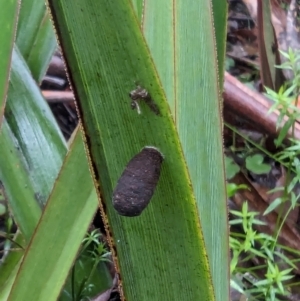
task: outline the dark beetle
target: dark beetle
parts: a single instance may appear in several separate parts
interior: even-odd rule
[[[162,155],[155,147],[145,147],[142,151],[133,157],[127,165],[120,178],[113,193],[113,206],[120,215],[133,217],[134,216],[139,216],[149,203],[153,195],[159,179],[161,166],[163,159]]]

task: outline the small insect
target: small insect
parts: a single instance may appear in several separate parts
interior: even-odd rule
[[[139,101],[143,100],[150,108],[156,115],[159,115],[160,113],[158,108],[151,97],[147,90],[138,85],[136,88],[129,93],[130,98],[132,99],[131,106],[132,109],[137,109],[138,114],[142,114],[141,113],[140,107],[138,102]]]
[[[163,160],[163,156],[155,147],[144,147],[142,151],[133,157],[127,165],[118,181],[115,189],[113,193],[113,206],[120,215],[132,217],[140,215],[149,203],[153,195],[159,179],[161,166]]]

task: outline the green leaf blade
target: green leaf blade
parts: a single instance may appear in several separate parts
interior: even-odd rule
[[[221,97],[222,70],[224,70],[226,14],[227,5],[225,1],[218,2],[219,7],[209,1],[190,1],[173,2],[146,1],[145,8],[143,30],[160,77],[176,124],[198,207],[198,213],[203,231],[209,259],[217,301],[229,300],[229,268],[227,258],[229,258],[227,208],[223,155]],[[219,49],[215,48],[215,30],[213,20],[218,22],[218,27],[224,30],[216,32]],[[215,235],[221,232],[225,235]]]
[[[77,133],[76,137],[69,153],[65,160],[63,168],[37,227],[36,231],[28,247],[26,252],[15,282],[9,297],[8,301],[21,300],[57,300],[58,297],[83,238],[98,205],[97,198],[92,179],[89,172],[87,161],[82,161],[79,169],[77,157],[81,158],[85,156],[85,151],[83,146],[81,133]],[[75,183],[81,183],[81,185],[72,185]],[[68,215],[72,217],[68,219]],[[34,291],[32,288],[34,283]]]
[[[57,28],[76,93],[79,98],[90,146],[93,163],[97,168],[98,178],[112,231],[121,271],[121,278],[125,294],[126,300],[159,300],[163,295],[166,300],[184,300],[187,296],[192,299],[214,300],[204,243],[192,189],[175,127],[145,43],[141,34],[131,5],[127,1],[118,3],[103,1],[95,3],[90,2],[71,4],[67,1],[51,1],[50,5]],[[129,160],[146,145],[158,147],[165,156],[160,180],[150,204],[141,216],[131,219],[117,215],[111,204],[113,188]],[[135,86],[135,81],[139,81],[149,92],[160,110],[160,116],[156,116],[145,103],[141,103],[141,115],[131,109],[128,94]],[[91,56],[90,48],[95,48],[95,53]]]
[[[1,56],[0,65],[0,125],[0,129],[3,117],[8,86],[10,70],[12,51],[14,43],[17,25],[17,21],[18,17],[20,3],[19,0],[10,0],[8,1],[4,0],[0,0],[0,7],[5,8],[1,10],[0,15],[0,29],[1,27],[0,36],[1,45],[0,48],[0,58]]]
[[[36,83],[31,77],[30,72],[26,63],[16,47],[13,53],[12,72],[10,82],[6,112],[7,120],[16,138],[29,166],[29,174],[31,175],[33,183],[36,189],[37,197],[41,204],[45,202],[52,188],[54,180],[56,178],[67,150],[66,142],[60,130],[48,105],[43,98],[41,93]]]

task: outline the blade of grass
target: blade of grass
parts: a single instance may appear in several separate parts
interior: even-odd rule
[[[13,52],[12,70],[8,95],[8,99],[6,109],[6,117],[11,129],[17,140],[26,160],[28,167],[29,174],[32,178],[33,183],[35,190],[35,195],[40,204],[44,204],[53,186],[54,181],[57,176],[67,149],[66,143],[50,109],[48,105],[43,98],[41,93],[31,75],[26,63],[19,52],[16,48]]]
[[[27,64],[31,71],[33,77],[39,84],[42,80],[42,78],[45,74],[48,68],[49,64],[54,52],[57,48],[57,43],[52,24],[49,15],[48,11],[45,9],[43,18],[40,24],[38,33],[37,33],[31,50],[26,60]]]
[[[214,21],[214,29],[217,55],[218,69],[219,85],[219,89],[222,89],[224,80],[225,62],[226,47],[227,35],[227,20],[228,8],[228,4],[226,0],[212,0],[212,10]]]
[[[0,29],[1,27],[0,36],[1,45],[0,48],[0,58],[1,56],[0,65],[0,125],[0,129],[4,113],[5,104],[9,78],[12,52],[13,47],[15,38],[19,8],[20,5],[19,0],[0,0],[0,7],[5,8],[0,10]]]
[[[174,26],[175,22],[177,22],[174,4],[174,1],[164,1],[163,3],[158,1],[145,1],[144,10],[143,25],[142,23],[143,32],[155,64],[155,66],[160,77],[174,120],[176,121],[177,117],[177,101],[176,96],[177,72],[175,63],[176,55],[176,47],[175,43],[176,39],[176,34]],[[158,18],[152,18],[158,13]],[[165,28],[162,32],[161,28]]]
[[[35,80],[39,83],[44,75],[54,52],[57,47],[55,34],[52,26],[49,17],[44,1],[36,0],[22,0],[22,1],[18,26],[16,43],[24,59],[27,63]]]
[[[94,188],[88,165],[87,160],[83,161],[78,166],[78,157],[82,158],[85,153],[80,132],[78,132],[67,156],[60,174],[31,241],[27,249],[19,271],[8,300],[33,300],[37,301],[41,300],[57,300],[58,297],[81,243],[85,233],[96,210],[98,205],[96,192]],[[34,283],[34,291],[32,288]]]
[[[43,19],[46,9],[45,2],[38,0],[22,0],[18,26],[16,42],[25,60],[29,57],[40,27],[41,21]]]
[[[221,301],[229,300],[229,258],[227,208],[223,156],[222,134],[221,93],[219,83],[223,81],[219,79],[218,66],[224,66],[226,16],[227,2],[219,3],[219,8],[213,11],[210,0],[198,2],[192,0],[188,1],[165,2],[157,1],[146,1],[145,5],[143,30],[159,74],[176,123],[193,186],[198,208],[198,212],[203,230],[215,289],[216,299]],[[218,29],[222,30],[218,35],[219,51],[216,51],[215,45],[213,17],[218,20]],[[216,235],[221,232],[225,235]]]
[[[5,298],[3,296],[4,292],[9,292],[13,283],[13,280],[17,273],[18,269],[18,264],[24,253],[24,249],[21,249],[17,251],[14,250],[9,252],[5,257],[6,258],[2,258],[0,266],[0,300],[7,300],[7,299],[8,294]],[[12,248],[22,246],[24,245],[24,238],[20,231],[16,231],[18,232],[14,235],[14,240],[18,245],[17,245],[13,245]]]
[[[140,32],[132,6],[126,1],[116,3],[102,0],[97,2],[84,1],[76,4],[65,1],[50,1],[50,5],[75,91],[82,101],[80,105],[83,113],[83,118],[97,179],[100,185],[104,204],[114,237],[126,300],[160,300],[162,296],[166,300],[183,300],[187,298],[195,300],[214,300],[205,249],[193,194],[177,134],[147,48]],[[161,177],[152,201],[141,216],[131,219],[118,216],[112,207],[111,200],[112,190],[128,161],[147,144],[158,147],[165,156]],[[141,104],[142,115],[138,115],[136,111],[131,110],[128,94],[135,86],[134,81],[139,81],[149,92],[159,107],[161,115],[157,117],[146,105]]]
[[[5,301],[7,300],[16,276],[20,264],[20,260],[18,260],[15,264],[10,267],[10,273],[8,274],[5,282],[5,286],[1,287],[0,294],[0,299],[1,301]],[[23,256],[23,253],[22,254]]]
[[[19,267],[20,261],[24,253],[24,249],[21,249],[16,251],[14,250],[9,252],[5,257],[6,258],[2,258],[0,266],[0,300],[7,300],[8,295],[12,286]],[[14,237],[14,240],[18,245],[23,246],[25,241],[23,235],[18,230]],[[17,244],[12,246],[12,248],[16,247],[18,248]]]
[[[9,196],[10,208],[19,226],[23,231],[28,242],[35,226],[41,213],[38,205],[37,207],[37,198],[41,197],[40,191],[50,191],[56,176],[50,173],[46,181],[48,187],[41,187],[36,181],[34,186],[27,174],[36,172],[27,163],[29,161],[21,150],[19,142],[17,141],[6,122],[6,129],[1,137],[2,159],[0,169],[3,176],[1,178],[4,183]],[[49,109],[45,104],[43,99],[36,97],[37,93],[36,85],[32,79],[31,74],[22,59],[19,53],[14,52],[14,58],[11,80],[9,89],[10,97],[15,106],[20,109],[17,114],[12,108],[7,115],[8,121],[15,119],[19,121],[19,125],[22,127],[25,114],[26,110],[38,111],[40,115],[43,114],[39,124],[33,130],[30,124],[20,130],[23,142],[27,134],[32,138],[32,133],[40,127],[43,127],[42,134],[47,136],[48,131],[43,125],[44,114],[49,114]],[[11,250],[8,255],[3,258],[0,268],[0,291],[8,293],[13,282],[17,270],[16,266],[23,255],[23,251],[16,252]],[[44,44],[39,42],[40,39],[36,38],[33,49],[37,51],[38,55],[31,55],[31,63],[35,66],[39,66],[42,70],[46,70],[48,64],[44,54],[49,54],[50,47],[47,44],[47,49],[42,49]],[[17,27],[16,19],[11,18],[5,8],[5,18],[1,18],[1,21],[8,17],[6,20],[11,27]],[[44,145],[38,144],[44,153],[46,148],[48,151],[45,157],[51,157],[56,148],[48,148]],[[14,238],[20,242],[25,243],[24,237],[20,233]],[[46,167],[44,158],[40,161],[43,165],[45,175],[50,169]],[[55,169],[53,163],[50,159],[48,162],[51,171]],[[34,109],[42,101],[44,107],[39,110]],[[55,141],[48,136],[49,141],[52,145]],[[56,174],[61,166],[56,164]],[[34,34],[36,29],[29,26],[27,30],[34,30]],[[40,36],[44,43],[48,41],[44,37]],[[7,157],[3,154],[12,149]],[[38,64],[34,64],[34,60],[40,60]],[[66,151],[65,149],[59,156],[63,156]],[[29,31],[23,33],[29,37]],[[11,48],[11,55],[13,52],[12,43]],[[50,24],[48,16],[48,29]],[[22,47],[20,39],[18,44]],[[54,38],[53,28],[51,28],[52,33]],[[6,283],[9,278],[11,283]],[[2,43],[9,46],[9,43]],[[42,32],[46,34],[48,30]],[[29,139],[29,143],[34,142]],[[23,42],[27,43],[26,38]],[[36,217],[33,219],[31,214]],[[19,1],[15,3],[19,5]],[[20,30],[24,30],[23,26]],[[23,106],[25,103],[25,110]]]
[[[36,199],[35,192],[28,177],[28,166],[25,164],[23,156],[19,149],[19,146],[12,133],[5,119],[2,125],[2,130],[0,134],[0,177],[7,194],[9,202],[9,207],[13,215],[14,220],[20,229],[26,241],[29,241],[37,223],[41,213],[41,210]]]
[[[5,187],[9,194],[10,208],[20,228],[25,234],[25,239],[20,233],[14,238],[23,244],[29,241],[31,235],[41,213],[40,209],[37,205],[37,199],[41,197],[40,191],[49,193],[61,164],[53,164],[53,161],[44,160],[45,157],[58,157],[52,152],[56,149],[52,147],[54,143],[57,143],[57,136],[54,132],[49,129],[49,119],[47,115],[52,114],[47,105],[45,108],[45,102],[37,92],[38,90],[35,83],[32,79],[27,67],[19,54],[11,48],[11,53],[14,53],[13,58],[13,67],[9,89],[9,95],[8,97],[9,107],[6,111],[9,123],[12,119],[18,120],[19,131],[15,126],[14,131],[21,132],[21,143],[27,140],[29,144],[33,142],[32,138],[32,131],[36,133],[41,126],[43,135],[47,137],[47,141],[51,146],[46,148],[46,144],[38,144],[41,150],[40,153],[44,153],[44,157],[39,163],[35,161],[35,170],[32,165],[26,165],[30,160],[20,150],[20,145],[17,141],[6,122],[5,123],[6,129],[2,132],[1,145],[5,151],[14,150],[6,157],[5,152],[1,152],[2,158],[0,169],[2,174],[1,180],[5,183]],[[0,267],[0,291],[8,293],[14,280],[16,274],[19,261],[23,255],[23,251],[16,251],[11,250],[8,255],[3,258]],[[48,63],[45,55],[53,52],[50,47],[42,49],[44,44],[38,42],[42,39],[43,41],[48,40],[41,36],[35,40],[34,51],[30,53],[31,64],[45,71]],[[32,184],[28,174],[34,174],[39,164],[43,165],[44,174],[49,176],[46,181]],[[24,129],[24,119],[39,111],[40,119],[34,130],[29,126]],[[17,27],[16,19],[10,18],[8,23],[13,27]],[[63,150],[58,156],[64,156],[66,149],[66,143],[61,139],[62,144],[64,145]],[[9,18],[9,6],[5,5],[3,12]],[[51,26],[48,15],[48,30],[41,31],[46,34],[49,30],[49,25]],[[48,127],[43,126],[45,120],[48,120]],[[27,110],[31,112],[27,116],[23,113]],[[54,171],[56,167],[56,173],[47,173],[50,170]],[[36,148],[33,158],[39,152]],[[54,120],[54,122],[56,132],[58,128]],[[35,135],[36,141],[42,141]],[[53,28],[51,27],[52,34],[54,38]],[[40,60],[36,65],[35,60]],[[15,106],[16,110],[10,109]],[[37,146],[33,143],[32,148]],[[34,217],[30,214],[35,212]],[[50,135],[46,135],[50,130]],[[47,161],[50,166],[46,166]],[[36,109],[38,106],[41,110]],[[61,136],[59,129],[58,134]]]

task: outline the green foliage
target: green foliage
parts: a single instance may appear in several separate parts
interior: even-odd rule
[[[82,250],[81,254],[85,253],[87,251],[92,258],[97,262],[104,261],[109,261],[111,260],[107,258],[112,253],[108,251],[105,246],[103,242],[100,241],[102,235],[97,228],[90,233],[87,233],[86,237],[83,239],[82,246]]]
[[[240,171],[240,167],[236,164],[232,158],[225,156],[225,168],[227,179],[231,179],[232,178]]]
[[[7,211],[6,208],[6,206],[4,204],[0,203],[0,216],[4,215]]]
[[[240,225],[243,230],[243,234],[235,233],[232,232],[230,238],[230,247],[232,251],[232,258],[230,268],[233,278],[234,287],[237,288],[252,300],[255,298],[255,300],[265,300],[276,301],[278,296],[284,296],[289,294],[289,292],[284,286],[284,282],[294,277],[289,273],[296,267],[291,260],[281,253],[280,247],[276,242],[274,238],[266,234],[258,233],[253,229],[253,225],[263,225],[263,222],[256,218],[260,214],[256,212],[249,212],[247,202],[245,202],[242,207],[242,212],[231,210],[230,213],[237,217],[237,218],[229,222],[232,225]],[[254,288],[247,289],[243,287],[242,282],[238,283],[234,276],[247,273],[250,274],[252,279],[256,279],[253,282]],[[255,257],[261,258],[267,263],[258,267],[246,269],[238,265],[250,260]],[[256,271],[257,268],[265,270],[265,279],[258,281]],[[279,269],[282,264],[288,265],[290,267],[283,269]],[[275,246],[279,248],[274,250]]]
[[[246,159],[246,166],[247,170],[251,171],[256,174],[264,174],[268,173],[271,169],[271,166],[268,164],[263,163],[264,157],[260,154],[256,154],[252,156],[248,156]]]
[[[248,297],[251,300],[256,300],[271,301],[280,300],[290,294],[289,287],[291,278],[293,278],[292,271],[297,268],[295,265],[295,260],[291,260],[281,251],[288,249],[278,243],[278,237],[283,225],[285,222],[289,213],[297,206],[300,196],[296,188],[300,183],[300,160],[298,159],[300,152],[300,144],[298,140],[294,138],[295,126],[296,121],[300,119],[300,111],[298,107],[298,97],[300,90],[300,71],[299,67],[300,59],[300,52],[293,52],[290,48],[288,53],[281,52],[286,59],[285,63],[278,67],[292,72],[293,78],[285,83],[277,92],[265,87],[267,96],[275,103],[270,108],[269,113],[278,109],[279,115],[276,126],[279,131],[278,137],[275,141],[276,146],[282,149],[275,155],[267,154],[273,159],[286,168],[286,181],[282,187],[276,187],[268,193],[281,192],[279,196],[268,207],[263,214],[266,215],[273,211],[286,202],[290,201],[290,205],[285,216],[281,216],[280,209],[275,232],[272,236],[261,233],[257,233],[253,228],[254,225],[259,225],[264,224],[257,218],[258,213],[248,211],[248,207],[247,202],[244,203],[241,212],[235,211],[230,211],[236,218],[229,223],[232,225],[239,225],[242,229],[243,234],[231,232],[230,245],[233,254],[230,267],[232,275],[231,286]],[[271,167],[263,163],[263,156],[259,154],[250,155],[246,155],[246,168],[256,174],[268,173]],[[262,264],[253,268],[244,268],[241,264],[255,257],[257,259],[261,258]],[[259,279],[257,272],[258,269],[264,271],[264,279]],[[245,136],[244,138],[249,142],[253,144],[263,152],[267,153],[261,146],[249,141]],[[299,256],[299,251],[289,249],[287,250]],[[286,137],[289,136],[289,142],[288,146],[285,145]],[[235,186],[229,190],[230,196],[234,192]],[[248,281],[248,286],[244,283]]]
[[[234,196],[236,192],[240,189],[248,189],[247,185],[242,185],[244,184],[238,185],[237,185],[234,183],[228,183],[227,186],[227,196],[230,197]]]
[[[289,212],[294,209],[300,197],[299,195],[295,193],[295,188],[300,182],[300,162],[298,158],[300,151],[300,143],[294,137],[295,124],[300,117],[300,110],[297,105],[298,103],[298,96],[300,92],[300,71],[299,67],[300,59],[300,51],[295,52],[291,49],[286,53],[281,51],[281,54],[286,58],[286,62],[276,67],[286,70],[290,70],[293,74],[293,78],[285,83],[277,92],[271,90],[266,87],[267,96],[271,98],[274,102],[269,111],[279,110],[279,117],[277,121],[277,126],[280,130],[278,137],[275,141],[276,145],[284,148],[274,156],[275,160],[287,166],[287,173],[285,187],[275,189],[280,189],[284,192],[281,197],[274,200],[266,210],[264,214],[266,214],[272,211],[282,204],[289,200],[291,201],[291,205],[286,215],[283,219],[282,224],[283,224]],[[288,134],[292,137],[289,140],[290,146],[285,146],[283,142]]]
[[[300,117],[300,110],[297,106],[298,102],[298,97],[300,90],[300,71],[299,67],[300,59],[300,52],[294,52],[291,48],[287,53],[281,51],[281,54],[286,58],[286,62],[281,65],[276,67],[293,72],[293,79],[287,82],[276,92],[266,87],[266,94],[274,103],[269,110],[269,114],[277,109],[279,112],[279,116],[277,122],[277,128],[281,128],[279,135],[275,142],[277,146],[281,145],[284,139],[287,135],[290,129],[291,129],[293,133],[296,120]]]
[[[187,294],[193,299],[225,301],[229,295],[227,276],[228,266],[224,259],[228,258],[228,235],[214,235],[227,230],[227,213],[225,184],[223,172],[219,172],[223,167],[220,106],[217,65],[213,25],[208,1],[182,1],[176,5],[166,2],[149,1],[144,12],[143,36],[134,11],[129,1],[85,1],[76,5],[65,0],[49,1],[71,76],[82,111],[82,118],[90,148],[105,210],[114,238],[125,297],[129,300],[154,300],[162,298],[173,300],[183,300]],[[165,157],[158,185],[150,204],[142,215],[132,219],[119,216],[111,204],[112,192],[124,168],[132,157],[146,145],[158,147]],[[141,115],[131,109],[128,93],[134,88],[135,80],[148,91],[160,110],[160,116],[156,115],[141,102]],[[177,108],[173,111],[166,98],[169,89],[176,95],[170,99]],[[154,285],[158,278],[161,283],[172,283],[172,289],[166,289],[165,285]],[[164,77],[162,71],[172,77],[164,89]],[[152,45],[151,37],[160,44]],[[201,139],[195,139],[201,129]],[[212,281],[216,286],[215,299]],[[168,250],[173,250],[176,244],[176,253]],[[207,60],[208,53],[213,55]],[[211,270],[213,280],[209,278]]]
[[[71,301],[79,301],[88,300],[92,297],[99,292],[98,285],[99,287],[99,270],[103,269],[103,262],[111,262],[110,258],[111,254],[107,249],[105,245],[101,240],[102,235],[97,228],[94,231],[88,232],[82,242],[82,247],[80,252],[77,257],[76,261],[72,268],[71,273],[71,281],[67,284],[71,286],[70,292],[72,296]],[[61,300],[65,300],[63,297]]]
[[[86,124],[95,121],[87,132],[96,164],[101,182],[103,201],[107,201],[108,219],[115,239],[126,300],[150,300],[161,298],[181,300],[188,294],[192,299],[215,300],[228,300],[228,235],[218,236],[219,230],[228,230],[224,176],[216,167],[223,169],[221,130],[222,126],[219,103],[223,72],[217,72],[217,65],[222,71],[225,48],[227,0],[217,1],[213,13],[209,0],[204,2],[184,1],[175,6],[168,2],[163,8],[171,14],[158,16],[164,4],[151,2],[145,12],[142,0],[133,1],[135,12],[129,1],[117,3],[110,1],[86,1],[75,3],[61,0],[49,2],[61,41],[73,86],[82,105]],[[23,243],[25,249],[12,259],[16,253],[10,251],[0,269],[0,300],[83,300],[96,295],[108,283],[107,279],[95,279],[110,255],[101,241],[98,232],[93,232],[84,239],[82,249],[68,280],[67,276],[76,256],[82,238],[98,205],[82,146],[68,148],[51,112],[37,85],[43,77],[57,44],[48,13],[43,2],[39,0],[23,0],[19,15],[19,1],[10,1],[10,12],[3,10],[1,20],[4,30],[1,36],[3,60],[0,95],[2,113],[6,99],[5,118],[0,135],[0,175],[7,191],[10,210],[21,232],[13,238]],[[111,206],[111,191],[127,161],[144,145],[154,145],[160,148],[166,156],[160,184],[146,214],[139,218],[128,220],[117,215]],[[153,36],[170,61],[160,56],[176,73],[173,77],[175,84],[166,85],[177,94],[169,99],[176,101],[176,116],[171,113],[161,86],[163,76],[158,69],[162,64],[153,61],[138,23],[146,13],[157,18],[150,28],[160,31]],[[139,80],[150,92],[162,111],[159,117],[146,110],[140,116],[130,109],[128,93]],[[169,32],[156,21],[166,21],[174,32],[167,37],[177,41],[169,43],[163,34]],[[218,27],[217,38],[218,48],[216,52],[212,14]],[[210,277],[209,263],[216,286],[215,299]],[[173,47],[174,56],[164,49],[166,45]],[[204,224],[205,244],[199,220]],[[150,4],[157,4],[155,12],[149,10]],[[11,57],[13,52],[12,71],[9,76]],[[200,127],[201,139],[195,139]],[[83,141],[77,132],[78,145]],[[11,231],[8,218],[7,236]],[[207,61],[207,53],[215,55]],[[182,132],[182,140],[176,136],[178,132]],[[154,285],[158,278],[163,285]],[[176,252],[168,252],[176,246]],[[65,282],[63,293],[59,295]],[[8,98],[6,91],[9,85]]]

